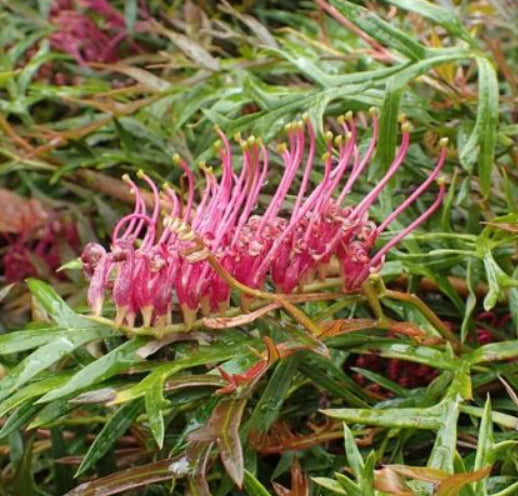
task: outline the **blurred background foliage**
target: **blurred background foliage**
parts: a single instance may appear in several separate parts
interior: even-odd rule
[[[216,494],[343,495],[510,495],[518,493],[517,425],[518,292],[515,266],[518,225],[518,120],[518,10],[513,0],[315,1],[202,1],[0,0],[0,219],[2,266],[0,328],[0,495]],[[206,329],[154,339],[142,336],[127,337],[108,324],[87,320],[84,281],[76,261],[82,245],[95,240],[107,244],[116,220],[131,209],[133,198],[120,176],[142,169],[156,181],[179,185],[181,171],[170,159],[177,152],[196,170],[203,161],[217,168],[214,125],[229,135],[260,136],[274,149],[285,125],[307,113],[320,134],[335,127],[334,118],[351,109],[359,117],[362,145],[370,137],[368,108],[379,110],[381,131],[375,159],[351,196],[355,201],[372,188],[394,156],[398,141],[398,119],[403,112],[412,124],[412,145],[406,162],[371,215],[379,222],[428,175],[437,156],[440,137],[449,137],[448,163],[443,171],[449,192],[440,212],[391,252],[381,275],[387,288],[378,293],[386,316],[424,330],[426,339],[381,328],[362,295],[300,305],[315,322],[341,322],[341,331],[314,338],[279,311],[231,330]],[[253,379],[248,371],[272,342],[287,351],[282,358],[269,360],[264,371]],[[409,224],[433,199],[433,190],[400,219],[394,230]],[[226,385],[216,365],[243,381],[232,394],[213,394]],[[282,173],[281,163],[273,161],[272,190]],[[348,328],[351,319],[363,319],[363,329]],[[314,185],[323,177],[318,167],[311,176]],[[444,327],[456,337],[444,340]]]

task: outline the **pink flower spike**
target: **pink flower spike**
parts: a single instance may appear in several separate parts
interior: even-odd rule
[[[188,179],[188,188],[189,188],[187,204],[186,205],[183,214],[183,220],[187,222],[191,215],[192,206],[194,199],[194,189],[195,181],[194,176],[191,170],[178,154],[173,155],[173,163],[180,166],[186,175]]]
[[[362,273],[362,277],[367,277],[369,268],[376,268],[379,263],[381,263],[385,255],[389,251],[406,236],[429,218],[440,206],[445,196],[445,184],[441,180],[440,185],[439,193],[433,204],[422,214],[403,230],[399,233],[382,248],[371,260],[366,270]]]
[[[356,142],[357,129],[351,112],[338,120],[345,134],[335,137],[330,132],[325,135],[327,151],[319,165],[324,177],[310,190],[311,173],[315,170],[316,136],[309,119],[287,125],[287,143],[278,147],[284,164],[282,176],[263,214],[253,213],[269,170],[269,153],[259,138],[237,139],[242,149],[242,164],[234,168],[231,145],[220,129],[217,147],[221,160],[221,173],[217,176],[203,164],[199,165],[205,177],[205,185],[198,193],[194,174],[186,163],[178,157],[174,159],[187,175],[188,183],[184,207],[175,190],[165,184],[160,195],[153,181],[143,173],[138,174],[153,192],[154,204],[150,213],[141,190],[128,177],[124,177],[135,195],[134,212],[120,219],[114,230],[111,252],[86,247],[83,255],[85,272],[90,279],[88,299],[93,312],[100,313],[105,292],[110,292],[117,311],[114,323],[134,325],[137,315],[142,326],[164,326],[172,322],[171,312],[178,301],[186,331],[191,328],[200,310],[205,315],[223,312],[229,305],[231,288],[207,260],[207,251],[216,259],[224,270],[242,284],[259,289],[271,283],[279,292],[290,293],[313,281],[315,277],[325,278],[327,267],[333,257],[338,260],[343,277],[345,291],[358,291],[371,272],[379,270],[389,250],[436,211],[445,196],[445,186],[441,185],[438,197],[426,211],[384,246],[371,259],[370,252],[377,237],[399,214],[416,201],[437,177],[445,163],[446,153],[445,147],[428,178],[377,226],[368,218],[368,210],[403,163],[409,147],[409,124],[403,123],[401,144],[394,160],[383,177],[357,205],[344,208],[340,205],[372,158],[377,141],[378,127],[376,115],[372,113],[372,137],[365,154],[360,156]],[[254,298],[241,294],[242,308],[246,310]],[[156,238],[160,216],[164,217],[162,235]],[[46,250],[44,239],[37,249]],[[299,187],[295,194],[292,187],[296,181]],[[300,182],[295,179],[300,170]]]
[[[341,205],[346,197],[350,192],[355,182],[371,159],[376,147],[379,132],[379,128],[376,109],[371,108],[369,112],[371,116],[373,128],[372,136],[367,151],[359,164],[355,157],[355,165],[338,199],[337,203]],[[354,152],[358,153],[356,147]]]
[[[146,216],[146,206],[139,189],[127,174],[123,174],[122,179],[123,181],[130,185],[131,191],[136,197],[134,212],[136,214]],[[126,239],[137,236],[143,226],[145,221],[137,216],[132,218],[131,219],[129,225],[121,238]],[[127,222],[127,215],[117,223],[112,236],[112,245],[119,239],[119,232],[123,224]]]
[[[121,237],[118,236],[120,230],[125,223],[129,222],[131,223],[136,220],[140,220],[142,224],[146,223],[150,226],[154,227],[152,223],[152,219],[148,216],[143,214],[134,213],[126,216],[120,219],[117,224],[114,230],[112,237],[112,245],[115,246],[119,245],[120,243],[124,241],[133,243],[141,228],[139,225],[135,232],[130,235],[126,235],[126,233]]]
[[[303,117],[306,125],[309,137],[309,149],[305,167],[304,169],[304,173],[300,188],[293,208],[292,215],[292,219],[296,216],[302,203],[307,186],[313,166],[315,151],[315,134],[314,129],[308,116],[307,115]]]
[[[156,228],[160,212],[160,195],[158,189],[153,181],[145,174],[143,170],[139,170],[137,173],[137,176],[142,179],[148,184],[152,191],[153,195],[153,199],[154,203],[152,216],[150,220],[149,227],[143,242],[143,248],[147,248],[154,242],[155,238]]]
[[[393,176],[402,164],[406,156],[409,147],[410,139],[410,124],[405,121],[402,125],[402,141],[398,153],[395,158],[384,177],[381,180],[375,187],[360,203],[354,210],[351,216],[353,218],[362,218],[366,213],[370,206],[377,198],[381,191]]]
[[[430,175],[402,204],[389,214],[376,230],[376,238],[393,220],[419,197],[437,177],[444,165],[447,154],[447,148],[448,138],[442,138],[440,144],[441,148],[439,160],[438,160],[437,164]]]

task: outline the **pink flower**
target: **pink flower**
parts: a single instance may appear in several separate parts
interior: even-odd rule
[[[87,9],[84,13],[76,10],[76,3],[72,0],[55,0],[50,11],[50,22],[57,29],[50,37],[50,42],[53,48],[67,53],[74,57],[80,65],[90,62],[113,63],[120,59],[120,45],[124,42],[128,42],[133,51],[141,51],[139,45],[131,40],[125,26],[124,16],[120,13],[105,0],[78,0],[77,4]],[[94,20],[87,15],[88,11],[92,11],[102,18],[102,26],[98,25]]]
[[[80,245],[77,229],[75,225],[69,221],[54,216],[54,219],[50,219],[41,229],[31,233],[29,230],[15,235],[5,235],[8,243],[2,258],[4,273],[7,282],[18,282],[30,277],[36,276],[43,277],[50,274],[59,278],[65,276],[56,272],[63,262],[62,255],[62,248],[65,247],[70,251],[77,253]]]
[[[316,137],[309,118],[286,126],[287,142],[279,146],[284,173],[265,211],[259,214],[257,206],[260,193],[269,173],[269,153],[262,141],[251,137],[246,140],[236,137],[242,149],[241,170],[236,173],[231,143],[219,129],[220,140],[217,144],[222,172],[219,178],[206,166],[201,167],[205,177],[205,185],[196,204],[195,177],[187,164],[178,156],[173,159],[187,175],[188,192],[184,202],[169,185],[165,185],[161,195],[152,180],[141,171],[139,175],[152,191],[154,199],[151,212],[136,184],[125,177],[136,198],[134,212],[120,220],[113,233],[112,246],[109,252],[96,245],[87,246],[83,255],[86,272],[90,279],[89,303],[96,314],[101,311],[104,292],[110,291],[117,310],[116,323],[133,325],[140,314],[144,326],[170,324],[174,297],[178,302],[188,329],[200,310],[205,314],[218,313],[228,307],[231,288],[216,272],[206,258],[207,251],[213,254],[223,268],[239,282],[255,289],[263,289],[270,283],[281,293],[290,293],[316,277],[325,277],[327,266],[333,258],[339,261],[344,282],[344,292],[358,291],[370,274],[381,269],[386,254],[403,238],[428,218],[439,206],[444,196],[443,184],[434,203],[420,216],[394,237],[376,253],[372,253],[379,236],[397,216],[418,199],[437,177],[446,159],[445,140],[437,164],[427,179],[378,226],[369,217],[369,210],[381,192],[404,162],[410,142],[409,124],[402,122],[402,140],[397,155],[384,176],[358,204],[345,206],[355,183],[367,166],[376,148],[378,129],[376,113],[371,111],[373,134],[365,154],[360,156],[355,122],[351,113],[337,120],[343,133],[335,139],[330,132],[325,136],[326,152],[323,157],[323,179],[310,190],[310,175],[316,168]],[[292,194],[295,177],[301,173],[300,188]],[[160,216],[164,218],[162,230],[159,225]],[[199,238],[206,248],[200,251]]]

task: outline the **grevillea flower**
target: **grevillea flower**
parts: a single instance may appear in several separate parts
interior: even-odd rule
[[[125,41],[129,43],[131,50],[140,51],[139,45],[130,39],[126,27],[124,16],[106,0],[54,0],[50,13],[50,22],[56,29],[49,39],[53,48],[67,53],[74,57],[80,65],[90,62],[112,63],[117,61],[120,57],[119,49],[121,44]],[[88,11],[93,12],[102,19],[102,26],[98,25],[94,20],[87,15]],[[78,11],[77,6],[84,7],[85,12]]]
[[[28,277],[36,276],[43,277],[47,275],[58,276],[57,269],[64,263],[63,252],[75,253],[79,251],[80,243],[76,227],[72,222],[55,217],[39,229],[33,229],[14,234],[3,234],[6,242],[2,259],[2,263],[4,270],[4,276],[7,282],[17,282],[22,281]]]
[[[358,291],[371,273],[379,271],[389,250],[430,216],[439,206],[445,194],[442,183],[437,198],[428,209],[374,254],[374,246],[380,235],[408,206],[415,202],[438,176],[446,157],[445,140],[438,161],[428,178],[378,225],[369,219],[369,210],[387,184],[404,162],[410,142],[410,124],[402,122],[402,138],[398,153],[384,176],[358,204],[350,205],[349,195],[358,178],[365,170],[375,150],[378,137],[378,121],[373,110],[371,140],[363,156],[358,149],[356,123],[350,112],[337,120],[342,132],[337,138],[330,133],[325,134],[326,152],[323,157],[323,166],[317,166],[315,132],[308,118],[286,126],[287,142],[278,147],[283,166],[283,174],[267,208],[259,212],[258,199],[269,173],[269,152],[260,139],[235,137],[242,149],[241,169],[236,173],[231,143],[220,129],[216,130],[221,138],[216,144],[221,160],[221,177],[217,177],[211,169],[201,165],[206,184],[197,195],[195,175],[178,155],[173,159],[187,177],[188,191],[185,198],[179,198],[174,189],[165,184],[161,194],[146,173],[138,172],[151,191],[154,199],[151,210],[137,185],[128,177],[124,178],[135,195],[135,211],[120,220],[113,233],[111,251],[93,243],[85,248],[82,257],[86,274],[90,278],[89,303],[95,313],[100,313],[106,291],[111,294],[117,310],[116,324],[133,324],[140,313],[143,326],[170,324],[174,294],[178,302],[188,328],[199,310],[205,315],[222,312],[228,305],[231,289],[206,258],[210,252],[225,271],[241,284],[261,290],[270,283],[279,293],[291,293],[317,277],[325,277],[327,266],[333,258],[339,262],[346,292]],[[322,173],[322,180],[313,188],[309,185],[312,172]],[[296,175],[301,175],[298,189],[294,188]],[[244,297],[243,304],[245,309],[250,297]]]

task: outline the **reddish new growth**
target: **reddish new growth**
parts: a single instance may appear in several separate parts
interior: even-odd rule
[[[50,42],[53,48],[67,53],[74,57],[79,64],[85,64],[90,62],[113,63],[120,59],[120,47],[123,42],[128,42],[132,51],[140,51],[139,45],[130,39],[126,26],[124,16],[106,0],[54,0],[50,13],[50,23],[57,29],[50,37]],[[87,15],[90,11],[102,19],[102,26]],[[84,7],[84,12],[79,11],[77,7]]]
[[[410,143],[409,124],[402,122],[402,141],[396,157],[384,176],[357,205],[346,205],[351,190],[373,156],[378,136],[378,122],[374,110],[372,114],[372,138],[363,157],[359,152],[355,121],[350,113],[337,120],[343,133],[335,138],[329,132],[325,137],[327,150],[323,157],[323,167],[317,165],[315,132],[308,119],[287,125],[287,142],[278,147],[284,167],[282,177],[266,209],[260,213],[257,207],[260,194],[269,174],[269,153],[261,140],[251,137],[246,140],[237,137],[242,149],[242,164],[239,172],[235,171],[232,147],[225,135],[218,129],[221,140],[218,144],[222,172],[219,178],[208,168],[201,166],[206,184],[197,196],[195,176],[185,162],[177,156],[174,161],[185,171],[189,190],[183,202],[171,187],[165,185],[161,196],[155,184],[142,171],[138,176],[147,183],[154,196],[154,207],[149,211],[138,187],[131,179],[125,178],[136,197],[135,212],[121,219],[114,231],[110,252],[96,244],[87,245],[82,256],[85,272],[90,279],[89,302],[95,314],[101,313],[105,292],[110,292],[117,310],[116,324],[134,325],[136,316],[141,314],[143,326],[170,324],[174,294],[180,305],[186,326],[190,326],[198,311],[208,314],[221,312],[228,308],[231,288],[213,269],[206,255],[209,251],[233,278],[251,288],[262,289],[271,284],[278,292],[292,293],[302,285],[326,274],[326,269],[332,258],[339,260],[345,291],[357,291],[371,273],[379,271],[389,250],[431,215],[439,206],[444,195],[443,184],[434,203],[420,216],[372,256],[372,250],[379,236],[396,217],[419,197],[437,177],[446,158],[446,147],[444,142],[438,162],[429,177],[378,226],[369,219],[369,209],[404,161]],[[311,172],[322,173],[323,178],[313,189],[310,185]],[[201,250],[199,245],[200,238],[206,248]],[[244,296],[245,309],[249,300]]]

